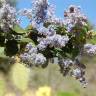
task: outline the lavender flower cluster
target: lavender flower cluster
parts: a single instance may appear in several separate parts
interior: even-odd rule
[[[49,3],[47,0],[33,0],[32,5],[33,3],[33,8],[32,12],[33,14],[32,19],[32,23],[31,23],[33,28],[37,28],[35,29],[39,32],[37,33],[45,36],[45,38],[41,37],[43,38],[38,38],[38,40],[39,44],[37,46],[39,50],[43,50],[47,48],[47,46],[52,47],[56,47],[60,48],[64,47],[69,40],[69,37],[67,35],[63,36],[62,36],[58,34],[57,35],[55,29],[54,31],[55,27],[54,29],[55,25],[53,24],[56,24],[57,24],[57,23],[58,21],[60,21],[59,19],[55,18],[54,17],[55,16],[54,13],[54,8]],[[46,22],[49,22],[50,19],[51,23],[47,28],[42,25]],[[52,24],[54,23],[51,22],[53,22],[52,19],[53,18],[55,19],[53,20],[56,21],[56,23]],[[60,24],[60,23],[58,23],[58,24],[61,25]],[[40,24],[41,23],[43,24]]]
[[[88,54],[89,56],[93,56],[96,55],[96,45],[90,44],[85,44],[84,47],[84,52]]]
[[[81,8],[78,6],[70,5],[67,11],[64,12],[64,18],[65,16],[64,24],[67,26],[67,30],[70,32],[73,27],[77,24],[82,27],[82,26],[87,25],[87,17],[81,12]]]
[[[87,82],[84,76],[85,75],[85,71],[79,68],[77,68],[73,70],[72,75],[74,77],[78,80],[79,80],[81,84],[82,84],[84,88],[87,86]]]
[[[58,25],[58,24],[62,26],[63,24],[64,26],[64,20],[55,16],[55,6],[49,3],[48,0],[33,0],[32,5],[33,3],[33,11],[32,9],[33,17],[33,21],[37,22],[39,25],[39,23],[50,22],[52,24]]]
[[[87,24],[87,18],[81,11],[80,7],[78,6],[70,5],[68,9],[68,10],[65,11],[64,14],[65,19],[62,19],[55,16],[55,7],[48,2],[48,0],[32,0],[32,9],[25,9],[20,11],[19,13],[20,13],[25,16],[27,16],[30,20],[33,27],[37,28],[38,26],[38,24],[43,23],[49,22],[54,25],[54,24],[57,25],[62,26],[66,26],[68,32],[70,32],[73,27],[77,24],[80,26],[88,25]],[[43,30],[45,30],[44,27]]]
[[[13,24],[17,24],[16,13],[16,12],[15,8],[11,7],[10,5],[5,2],[7,1],[1,3],[0,12],[0,28],[5,32],[9,30],[9,28],[11,28],[15,25]]]
[[[20,54],[22,55],[20,56],[22,61],[25,63],[29,64],[31,66],[37,66],[42,65],[46,63],[46,57],[43,57],[45,56],[41,53],[38,53],[37,47],[34,47],[32,43],[30,43],[26,45],[25,52],[24,54]]]
[[[38,24],[44,22],[49,19],[53,17],[52,16],[54,13],[54,7],[52,5],[48,4],[48,0],[32,0],[32,4],[33,8],[32,12],[33,14],[33,18]]]
[[[80,61],[78,59],[76,59],[74,61],[70,59],[64,59],[63,58],[61,59],[60,57],[58,62],[60,67],[60,70],[63,75],[65,76],[69,74],[70,75],[75,78],[76,80],[79,80],[83,86],[85,88],[87,84],[87,82],[84,76],[85,75],[85,70],[84,70],[86,68],[82,67],[82,66],[85,66],[84,65],[80,63]],[[82,65],[82,66],[81,65]]]
[[[39,50],[45,50],[43,49],[47,48],[48,44],[50,46],[48,47],[53,47],[57,48],[55,47],[60,48],[65,47],[65,46],[69,40],[69,37],[67,36],[63,36],[56,34],[52,36],[48,36],[45,38],[40,40],[39,44],[38,45]]]
[[[32,9],[24,9],[19,11],[20,14],[24,16],[27,16],[30,20],[32,23],[33,26],[35,24],[36,26],[36,22],[38,24],[42,23],[49,22],[52,24],[58,25],[58,24],[62,26],[63,25],[65,24],[63,19],[59,18],[55,16],[55,5],[50,4],[48,1],[49,0],[32,0]]]

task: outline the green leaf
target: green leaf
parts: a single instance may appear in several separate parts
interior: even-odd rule
[[[61,27],[62,26],[57,26],[56,29],[55,29],[57,34],[65,35],[66,33],[66,27],[65,26]]]
[[[0,35],[0,46],[4,46],[5,38],[4,36]]]
[[[62,52],[62,49],[58,48],[56,48],[54,49],[58,52]]]
[[[92,37],[94,38],[88,40],[87,43],[96,44],[96,36]]]
[[[80,51],[78,47],[74,47],[76,48],[73,48],[72,53],[72,57],[73,59],[78,55]]]
[[[22,34],[26,33],[26,31],[18,25],[17,26],[16,24],[12,30],[18,34]]]
[[[18,42],[15,40],[8,40],[6,43],[5,50],[4,50],[7,56],[13,56],[17,54],[19,50],[18,46]]]
[[[43,26],[47,28],[51,23],[49,22],[46,22],[42,25],[45,25]]]
[[[96,37],[96,33],[95,29],[92,33],[92,36],[95,37]]]
[[[6,58],[7,57],[4,52],[4,47],[0,47],[0,58]]]
[[[32,39],[28,38],[23,38],[18,42],[21,43],[27,43],[31,42],[35,45],[34,41]]]

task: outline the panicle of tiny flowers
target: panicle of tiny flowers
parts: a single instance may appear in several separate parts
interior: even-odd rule
[[[39,23],[44,22],[44,21],[46,17],[46,11],[48,7],[48,1],[46,0],[32,0],[32,6],[33,4],[32,8],[33,7],[32,11],[33,9],[32,14],[33,12],[33,17],[37,23]]]
[[[38,53],[38,51],[37,47],[33,46],[32,43],[28,43],[30,44],[27,44],[25,49],[25,53],[21,54],[20,59],[21,57],[22,62],[26,63],[32,66],[41,65],[46,63],[46,57],[43,57],[45,56],[41,53]]]
[[[33,13],[32,21],[33,19],[36,23],[40,24],[41,23],[52,21],[52,19],[54,15],[55,11],[55,9],[54,5],[50,4],[49,4],[48,0],[32,0],[32,15]]]
[[[70,65],[71,67],[74,62],[70,59],[63,59],[59,62],[62,63],[64,68],[68,68]]]
[[[17,12],[16,14],[16,9],[5,2],[6,3],[2,3],[0,9],[0,27],[3,31],[4,29],[4,32],[6,32],[10,29],[8,28],[11,28],[15,25],[13,24],[17,24],[17,19],[16,18]]]
[[[73,68],[72,75],[73,77],[80,81],[80,83],[83,85],[84,89],[87,85],[87,82],[84,76],[85,75],[85,71],[79,68],[75,68],[74,70]]]
[[[22,62],[27,63],[29,63],[28,60],[30,57],[31,56],[27,53],[24,53],[20,55],[20,57],[22,61]]]
[[[43,54],[40,53],[36,54],[35,63],[36,64],[44,64],[46,61],[46,57],[43,56]]]
[[[46,22],[47,20],[51,20],[52,16],[53,18],[55,14],[55,5],[49,4],[49,1],[48,4],[48,8],[46,14],[47,18]]]
[[[30,50],[35,46],[31,43],[28,43],[25,48],[28,52]]]
[[[84,69],[86,68],[82,67],[84,65],[80,66],[81,65],[80,62],[75,62],[78,60],[75,61],[74,59],[74,61],[70,59],[66,58],[59,58],[58,65],[59,63],[61,74],[62,72],[63,76],[67,76],[68,74],[75,78],[76,80],[80,81],[80,83],[84,86],[82,87],[86,87],[87,83],[87,82],[84,75],[85,75],[85,70]],[[78,63],[80,64],[77,64]]]
[[[54,35],[47,38],[47,39],[51,40],[51,42],[50,46],[59,47],[60,48],[65,47],[66,43],[69,41],[69,37],[66,35],[67,36],[63,36],[56,34]]]
[[[96,55],[96,45],[89,44],[85,44],[84,47],[84,52],[88,54],[89,56],[93,56]]]
[[[48,23],[49,21],[52,25],[53,24],[61,26],[64,26],[65,24],[65,23],[64,19],[56,17],[54,14],[53,17],[49,19],[48,18]]]
[[[67,11],[64,12],[65,21],[64,19],[65,24],[68,28],[69,33],[71,29],[77,24],[80,26],[86,25],[87,23],[87,18],[81,11],[80,7],[79,6],[71,5],[70,5]]]
[[[49,46],[50,47],[55,47],[60,48],[65,47],[66,43],[69,41],[69,37],[67,36],[63,36],[56,34],[55,34],[51,36],[48,36],[40,41],[38,45],[39,50],[45,50],[43,49],[47,48],[48,44]]]
[[[43,26],[41,28],[41,25],[38,29],[37,27],[38,33],[39,34],[46,36],[51,36],[57,33],[56,32],[54,29],[54,26],[53,28],[50,24],[50,26],[47,27],[49,28],[47,28]]]

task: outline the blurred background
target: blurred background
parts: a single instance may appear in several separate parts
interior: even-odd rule
[[[83,87],[78,81],[71,77],[70,76],[64,77],[60,74],[58,65],[57,64],[49,63],[48,67],[44,69],[40,68],[28,68],[24,66],[26,65],[19,63],[11,64],[12,61],[8,60],[9,59],[4,60],[0,59],[0,92],[0,96],[96,96],[96,61],[96,57],[92,58],[86,57],[84,57],[84,61],[83,61],[87,67],[86,70],[86,76],[88,83],[87,88],[83,88]]]
[[[68,77],[63,77],[62,74],[60,74],[58,65],[53,63],[49,63],[48,67],[44,69],[40,68],[28,68],[23,64],[16,62],[18,63],[13,64],[13,61],[8,58],[4,59],[0,58],[0,96],[96,96],[96,57],[92,58],[93,57],[83,57],[83,61],[82,62],[87,66],[86,71],[86,76],[88,83],[88,84],[87,88],[83,88],[81,84],[80,86],[80,83],[71,77],[67,76]],[[56,10],[56,15],[59,16],[63,17],[64,8],[68,7],[68,5],[72,3],[72,4],[81,5],[81,7],[85,13],[86,15],[86,12],[88,16],[90,21],[94,25],[95,25],[96,17],[93,11],[94,11],[96,6],[93,5],[96,4],[95,0],[90,0],[92,1],[87,0],[83,1],[84,0],[60,0],[50,0],[50,2],[54,2],[54,5],[55,3],[57,7]],[[25,7],[30,8],[30,0],[7,0],[10,4],[18,9],[24,8]],[[28,21],[24,16],[23,20],[25,18],[24,22],[20,25],[23,27],[26,27],[28,23]],[[59,5],[62,4],[61,6]],[[86,3],[86,7],[85,5]],[[61,2],[58,2],[59,1]],[[62,3],[63,2],[65,3]]]

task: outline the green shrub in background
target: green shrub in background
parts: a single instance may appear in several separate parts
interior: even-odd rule
[[[57,95],[55,96],[78,96],[76,93],[72,92],[66,92],[61,91],[57,92]]]

